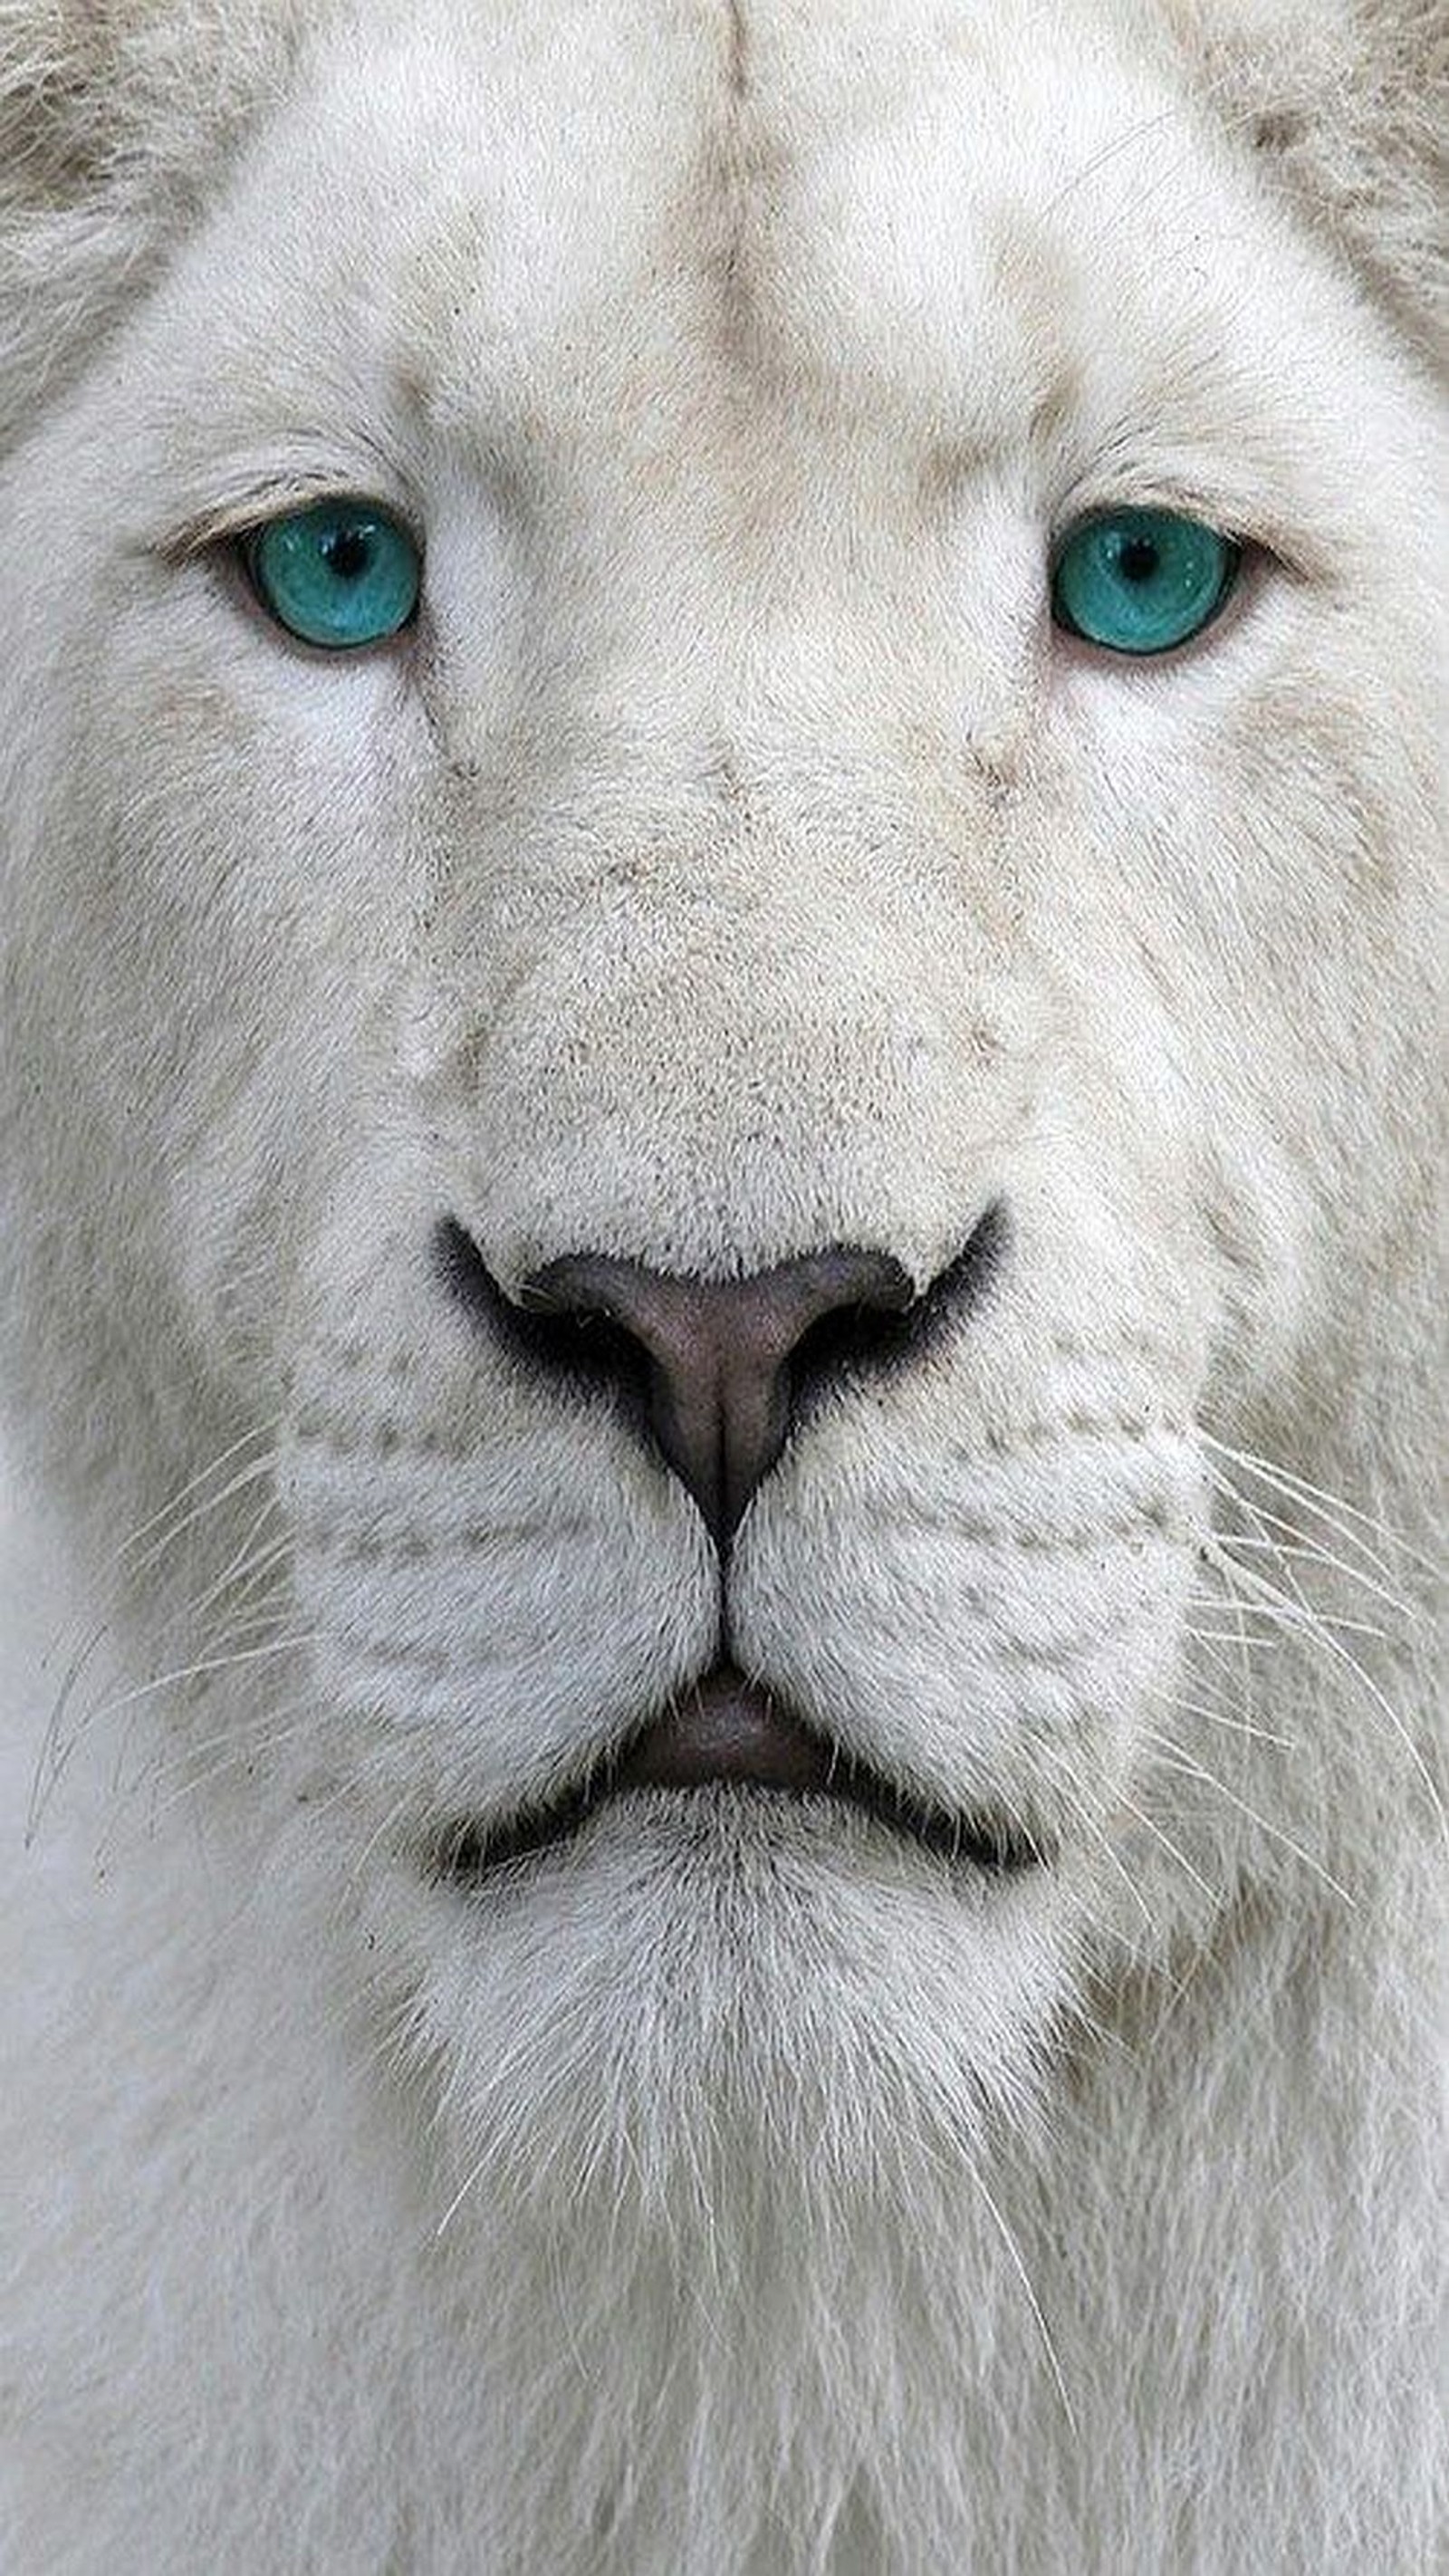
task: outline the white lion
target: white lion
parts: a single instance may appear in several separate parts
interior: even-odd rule
[[[0,10],[0,843],[3,847],[5,1381],[20,1505],[6,1547],[5,2549],[13,2576],[1001,2576],[1424,2576],[1442,2534],[1444,1828],[1433,1717],[1433,1537],[1443,1426],[1433,1186],[1442,1095],[1437,135],[1445,20],[1418,0],[237,0],[3,0]]]

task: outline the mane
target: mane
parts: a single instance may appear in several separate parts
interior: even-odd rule
[[[1314,233],[1352,266],[1422,360],[1437,370],[1449,363],[1449,19],[1438,0],[1246,0],[1168,0],[1190,78],[1213,116],[1242,140]]]
[[[324,0],[87,0],[0,0],[0,452],[34,413],[60,399],[79,365],[94,361],[99,344],[147,290],[203,205],[211,203],[228,159],[255,119],[287,93],[301,50],[327,20]]]

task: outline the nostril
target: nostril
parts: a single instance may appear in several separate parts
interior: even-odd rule
[[[490,1272],[474,1240],[451,1215],[439,1221],[434,1238],[435,1265],[444,1286],[505,1351],[533,1372],[596,1390],[602,1386],[626,1399],[626,1409],[641,1422],[646,1414],[647,1354],[625,1328],[599,1307],[576,1307],[539,1295],[533,1280],[523,1282],[517,1301],[506,1294]]]
[[[989,1204],[959,1255],[932,1279],[921,1294],[903,1302],[841,1305],[824,1313],[806,1330],[790,1355],[790,1423],[793,1431],[837,1381],[852,1375],[887,1375],[920,1359],[945,1340],[983,1300],[1007,1251],[1008,1223],[1003,1202]]]

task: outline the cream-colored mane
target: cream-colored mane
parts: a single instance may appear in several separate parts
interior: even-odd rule
[[[0,1353],[12,1503],[0,1543],[6,1803],[2,2564],[18,2576],[1297,2576],[1423,2576],[1443,2543],[1445,1823],[1436,1653],[1445,1384],[1437,1191],[1443,1120],[1442,12],[1417,6],[734,0],[0,2]],[[725,1550],[630,1409],[520,1323],[522,1284],[575,1253],[717,1288],[836,1248],[905,1274],[912,1337],[850,1322]],[[499,1832],[594,1783],[725,1654],[877,1799],[636,1785],[531,1858],[490,1867]],[[1125,503],[1178,510],[1242,541],[1239,588],[1198,641],[1134,662],[1051,624],[1049,571],[1066,529]],[[370,496],[423,539],[421,615],[386,643],[328,655],[273,627],[237,567],[237,532],[328,493]]]

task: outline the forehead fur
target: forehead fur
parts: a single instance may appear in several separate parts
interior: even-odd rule
[[[376,0],[238,0],[224,10],[186,0],[0,0],[0,439],[62,389],[73,366],[156,273],[200,198],[213,198],[237,141],[297,84],[299,57]],[[1421,350],[1441,354],[1445,190],[1442,163],[1449,42],[1442,10],[1419,1],[1118,0],[1114,13],[1092,12],[1096,51],[1105,25],[1119,30],[1122,63],[1158,64],[1198,95],[1240,152],[1254,155],[1314,228],[1330,238]],[[949,118],[994,61],[999,82],[989,118],[973,120],[975,140],[1015,117],[1032,51],[1031,9],[1018,0],[927,10],[916,0],[832,0],[807,14],[769,0],[603,0],[587,14],[499,3],[465,18],[472,59],[514,65],[513,106],[527,127],[528,59],[546,54],[555,98],[560,67],[587,82],[618,58],[642,155],[653,141],[641,67],[667,65],[721,139],[716,174],[728,169],[732,134],[762,204],[803,126],[860,150],[868,125],[909,100]],[[723,235],[718,255],[744,287],[743,244]],[[378,12],[407,35],[433,11]],[[1123,141],[1141,119],[1128,86],[1120,102]],[[850,65],[866,54],[870,72],[853,104]],[[767,123],[750,105],[769,96],[775,112]]]

